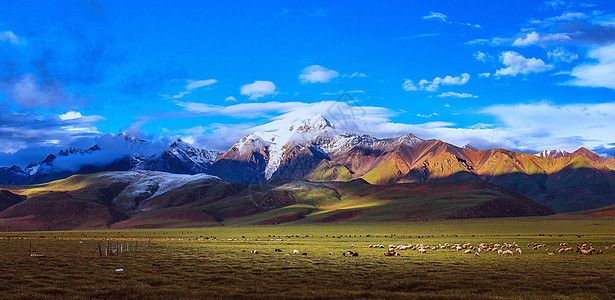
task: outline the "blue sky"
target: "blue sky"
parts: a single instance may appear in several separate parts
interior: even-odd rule
[[[339,1],[305,2],[294,1],[238,2],[188,1],[142,3],[138,1],[0,1],[0,163],[6,164],[19,157],[24,161],[70,145],[86,145],[97,136],[124,131],[151,139],[167,139],[181,137],[201,147],[222,150],[256,126],[284,117],[322,113],[336,120],[342,112],[355,111],[350,129],[382,137],[413,133],[423,138],[438,138],[460,145],[470,143],[479,148],[504,147],[528,152],[554,148],[573,150],[583,145],[605,155],[613,155],[615,115],[615,5],[610,1],[575,1],[553,0],[543,1],[440,1],[434,4],[423,1]],[[345,90],[350,97],[339,98]]]

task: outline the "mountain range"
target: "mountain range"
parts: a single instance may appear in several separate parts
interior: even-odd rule
[[[615,204],[615,159],[601,157],[587,149],[581,148],[573,152],[554,150],[530,154],[501,149],[478,150],[470,145],[460,147],[438,140],[425,140],[410,134],[392,138],[379,138],[340,130],[321,114],[310,118],[294,120],[279,120],[258,128],[223,152],[200,149],[178,139],[164,148],[153,151],[142,151],[149,142],[123,134],[118,135],[115,140],[129,151],[115,151],[115,144],[93,145],[86,149],[68,148],[22,168],[16,166],[0,168],[0,184],[18,186],[46,183],[57,179],[74,180],[80,178],[113,178],[103,174],[142,174],[134,175],[157,178],[169,172],[168,178],[186,184],[184,180],[203,180],[205,175],[188,176],[196,174],[208,174],[207,180],[219,182],[218,186],[225,186],[219,200],[229,197],[229,189],[238,194],[247,189],[268,187],[268,191],[297,182],[302,186],[323,185],[341,195],[338,189],[360,182],[362,188],[371,190],[370,194],[383,189],[400,189],[412,194],[416,188],[438,187],[444,191],[453,187],[488,189],[490,194],[495,190],[523,202],[528,201],[536,205],[533,209],[504,215],[524,215],[536,213],[567,212],[595,209]],[[115,196],[97,201],[109,209],[105,225],[124,222],[143,212],[153,213],[140,202],[129,209],[125,206],[117,207]],[[266,198],[281,201],[292,198],[294,204],[299,197],[267,192]],[[209,209],[207,215],[218,223],[229,219],[224,213]],[[1,213],[6,214],[20,197],[31,193],[15,192],[17,199],[1,201],[12,204]],[[193,191],[194,199],[181,205],[200,203],[200,191]],[[326,211],[325,206],[312,205],[311,213]],[[28,191],[32,188],[5,187],[11,191]],[[177,193],[183,185],[164,191]],[[455,213],[464,214],[460,211],[439,217],[454,217]],[[255,215],[264,212],[250,208]],[[165,196],[158,193],[155,198]],[[54,186],[52,182],[44,186]],[[484,216],[484,212],[475,216]],[[107,158],[101,162],[100,157]]]

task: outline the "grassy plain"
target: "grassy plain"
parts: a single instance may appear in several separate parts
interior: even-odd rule
[[[614,299],[615,292],[615,220],[611,218],[592,218],[570,216],[530,218],[432,221],[398,224],[374,224],[266,226],[116,231],[78,231],[54,232],[0,233],[0,297],[5,298],[135,298],[331,298],[456,298],[460,299],[523,298],[557,298]],[[395,257],[384,257],[385,249],[368,248],[368,244],[411,244],[480,243],[518,243],[524,254],[505,257],[492,252],[475,255],[446,249],[430,251],[424,254],[408,250]],[[563,241],[574,245],[591,242],[597,249],[610,248],[601,255],[584,256],[574,252],[550,255]],[[125,251],[119,256],[98,256],[98,242],[104,247],[122,244]],[[527,247],[527,243],[545,243],[550,250],[533,250]],[[340,254],[347,250],[358,251],[359,257],[345,257]],[[307,255],[288,255],[294,248]],[[44,256],[32,257],[33,252]],[[273,250],[277,248],[284,250],[280,253]]]

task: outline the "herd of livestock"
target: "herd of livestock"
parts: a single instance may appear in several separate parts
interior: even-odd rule
[[[505,256],[522,255],[525,251],[537,253],[539,252],[544,253],[550,256],[552,255],[570,252],[585,255],[599,255],[605,253],[610,250],[615,253],[615,244],[610,245],[598,246],[588,243],[572,245],[569,243],[560,243],[554,247],[550,248],[545,243],[528,243],[525,250],[517,243],[480,243],[476,244],[468,243],[457,243],[453,244],[447,243],[435,245],[417,244],[391,244],[387,246],[383,244],[369,244],[366,248],[375,249],[385,249],[384,256],[401,256],[401,252],[406,251],[415,251],[421,254],[425,254],[436,251],[450,250],[470,255],[480,256],[486,253],[494,253],[501,256]],[[343,251],[342,256],[349,256],[354,257],[359,256],[359,252],[352,250]],[[309,253],[293,249],[291,252],[284,255],[300,255],[307,256]],[[249,252],[253,254],[259,254],[259,250],[250,250]],[[286,252],[282,249],[276,248],[273,252]],[[330,251],[328,255],[334,255]],[[351,248],[356,247],[352,244]]]

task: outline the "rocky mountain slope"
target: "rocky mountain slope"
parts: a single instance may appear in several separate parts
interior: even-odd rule
[[[452,218],[469,218],[531,216],[552,214],[551,210],[524,197],[487,183],[442,183],[396,184],[385,186],[374,186],[361,179],[346,182],[316,183],[302,180],[254,185],[231,184],[209,175],[181,175],[150,171],[127,171],[78,175],[41,185],[5,188],[10,189],[0,191],[0,231],[129,228],[188,227],[239,224],[317,223],[328,222],[405,221]]]
[[[255,133],[244,138],[212,164],[210,172],[225,180],[236,182],[251,183],[274,179],[307,179],[315,181],[345,181],[360,178],[372,184],[381,185],[410,182],[488,182],[522,194],[557,211],[571,211],[595,208],[615,203],[615,159],[600,157],[587,149],[581,148],[571,153],[563,151],[546,151],[537,155],[516,152],[503,149],[477,150],[472,147],[459,147],[437,140],[424,140],[411,135],[385,139],[349,133],[339,133],[332,124],[322,116],[310,119],[297,121],[287,124],[288,128]]]
[[[74,174],[84,174],[107,171],[149,170],[180,174],[194,174],[205,173],[211,164],[216,160],[218,152],[194,147],[179,139],[170,144],[166,149],[152,150],[147,141],[135,138],[121,133],[116,140],[116,144],[101,146],[97,144],[87,149],[69,148],[54,154],[50,154],[40,162],[31,163],[23,169],[17,166],[5,167],[0,167],[0,184],[37,184],[67,177]]]
[[[106,171],[148,170],[182,174],[211,174],[228,183],[261,184],[273,181],[306,180],[317,182],[337,182],[361,179],[373,185],[389,185],[401,183],[443,182],[460,183],[489,183],[523,195],[558,212],[577,211],[598,208],[615,203],[615,158],[602,158],[584,147],[570,153],[562,150],[547,150],[534,155],[502,149],[478,150],[470,145],[458,147],[439,140],[425,140],[410,134],[392,138],[379,138],[340,130],[321,114],[305,119],[281,119],[255,128],[254,132],[244,137],[223,153],[200,149],[179,140],[156,152],[139,150],[149,143],[126,135],[119,136],[121,141],[128,144],[129,154],[101,164],[93,164],[89,158],[106,155],[110,150],[108,146],[95,145],[85,150],[71,148],[52,155],[23,169],[16,167],[0,168],[0,184],[28,184],[46,182],[76,174]],[[67,161],[80,161],[78,168],[63,168]]]

